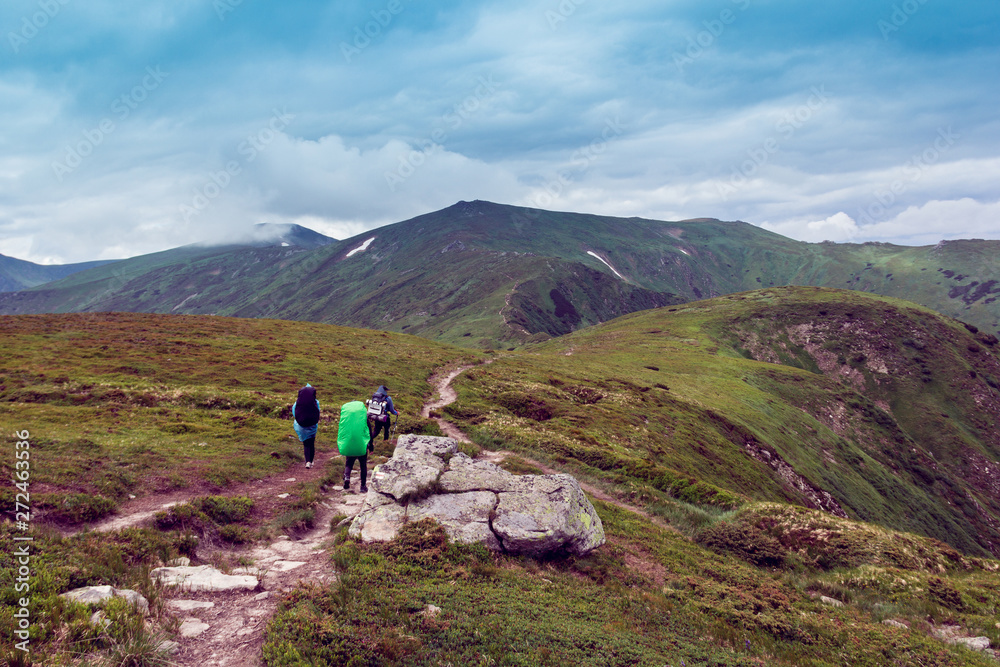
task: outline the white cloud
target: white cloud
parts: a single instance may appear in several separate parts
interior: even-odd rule
[[[828,240],[838,242],[892,241],[904,245],[932,245],[941,240],[979,238],[1000,239],[1000,202],[979,202],[970,198],[946,201],[934,200],[919,206],[911,206],[890,219],[869,225],[861,225],[843,211],[820,221],[803,222],[763,223],[761,227],[794,239],[810,242]]]
[[[873,27],[880,11],[860,2],[824,9],[825,22],[794,3],[727,3],[738,15],[682,73],[672,56],[720,14],[702,3],[494,2],[443,3],[430,9],[413,3],[348,64],[338,48],[359,20],[370,21],[371,7],[305,1],[284,7],[242,1],[222,20],[205,0],[155,0],[131,5],[95,0],[69,3],[15,58],[0,65],[0,252],[63,262],[132,255],[200,240],[227,240],[258,222],[294,222],[342,239],[463,200],[480,199],[620,216],[743,219],[800,239],[927,241],[935,236],[1000,236],[994,212],[1000,193],[1000,123],[996,123],[997,89],[984,84],[981,72],[996,71],[1000,50],[967,33],[944,31],[933,49],[903,38],[919,34],[916,21],[887,44]],[[59,182],[50,166],[110,114],[111,103],[142,81],[145,67],[159,64],[170,76],[115,128],[78,168]],[[265,125],[272,108],[286,106],[297,118],[250,161],[238,144]],[[808,102],[814,86],[825,86],[830,98],[789,136],[778,124]],[[771,139],[778,144],[726,198],[720,187]],[[0,7],[0,18],[15,26],[38,0],[15,0]],[[235,159],[240,170],[215,194],[212,177]],[[207,188],[214,194],[193,217],[179,213]],[[974,13],[959,7],[943,19],[958,27]],[[987,35],[996,21],[977,10],[977,26]],[[601,143],[609,119],[623,130]],[[942,145],[938,131],[951,127],[957,138]],[[496,89],[478,94],[484,76]],[[913,158],[932,155],[914,169]]]
[[[840,212],[823,220],[803,223],[793,222],[787,222],[775,224],[765,223],[759,226],[765,229],[797,240],[809,242],[820,242],[826,240],[838,242],[853,242],[857,240],[859,231],[857,223],[844,212]]]

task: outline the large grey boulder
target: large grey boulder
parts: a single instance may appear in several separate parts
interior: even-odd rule
[[[368,542],[392,540],[406,522],[432,518],[442,525],[452,539],[466,543],[481,543],[493,550],[535,556],[559,552],[582,555],[602,545],[605,539],[601,520],[575,479],[568,475],[516,476],[487,461],[475,460],[457,451],[457,444],[452,438],[400,435],[392,460],[375,468],[363,508],[350,525],[350,534]]]

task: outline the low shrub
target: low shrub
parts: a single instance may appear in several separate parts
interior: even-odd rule
[[[244,544],[253,541],[254,534],[251,529],[244,526],[236,525],[225,525],[219,531],[219,535],[225,541],[234,544]]]
[[[43,510],[46,518],[57,523],[74,525],[93,522],[112,514],[116,508],[115,501],[99,495],[76,493],[53,493],[51,494],[32,494],[35,507]]]
[[[496,403],[505,408],[518,417],[541,422],[552,419],[554,415],[552,408],[540,397],[527,395],[517,392],[505,392],[496,397]]]
[[[759,567],[779,567],[784,563],[786,551],[776,538],[756,526],[734,521],[720,521],[699,533],[696,537],[697,542],[718,553],[734,555]]]
[[[235,496],[207,496],[192,500],[191,504],[218,524],[231,524],[246,520],[250,515],[254,504],[253,500],[247,497]]]

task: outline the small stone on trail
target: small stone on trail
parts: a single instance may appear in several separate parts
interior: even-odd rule
[[[93,586],[78,588],[62,594],[59,597],[84,604],[92,604],[99,605],[113,597],[120,597],[125,599],[127,603],[137,607],[143,614],[147,614],[149,609],[148,600],[137,592],[129,589],[117,589],[108,585],[102,586]]]
[[[187,617],[182,622],[179,629],[179,634],[183,637],[195,637],[205,632],[210,626],[199,619],[192,617]]]
[[[278,497],[276,498],[283,499],[287,498],[291,495],[288,493],[283,493],[276,496]]]
[[[286,482],[295,482],[296,480],[296,478],[289,478],[284,481]]]
[[[305,562],[299,561],[278,560],[273,563],[273,570],[280,572],[284,572],[292,570],[306,564]]]
[[[158,651],[163,652],[170,654],[176,654],[180,649],[180,643],[168,640],[164,640],[158,644],[157,649]]]
[[[990,648],[991,643],[988,637],[981,636],[979,637],[968,637],[956,638],[953,643],[962,644],[971,650],[976,651],[984,651]]]
[[[255,595],[252,599],[254,601],[261,601],[266,599],[270,597],[271,593],[267,591]]]

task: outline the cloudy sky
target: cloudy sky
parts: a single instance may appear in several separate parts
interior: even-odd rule
[[[629,0],[312,1],[218,0],[5,0],[0,9],[0,253],[47,264],[131,256],[201,240],[227,239],[258,222],[295,222],[339,238],[475,198],[552,209],[672,220],[701,217],[744,220],[800,240],[883,241],[915,245],[951,238],[1000,238],[1000,4],[994,0]]]

